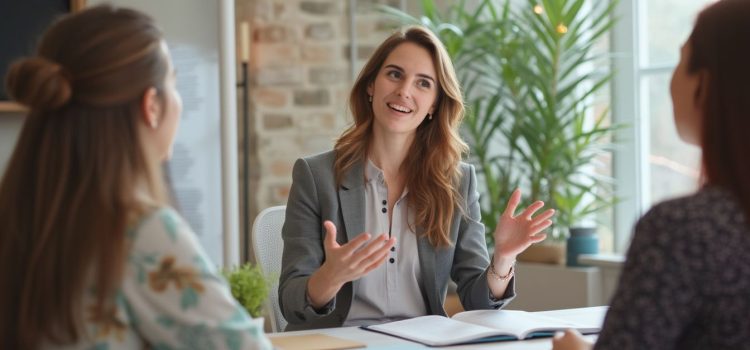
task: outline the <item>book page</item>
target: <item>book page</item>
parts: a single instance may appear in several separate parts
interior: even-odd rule
[[[516,335],[520,339],[524,339],[530,334],[536,332],[540,332],[562,330],[570,328],[576,329],[583,333],[598,332],[600,327],[588,325],[583,325],[551,317],[541,315],[537,315],[525,311],[505,310],[473,310],[459,313],[453,316],[453,319],[468,323],[489,327],[505,333]]]
[[[490,328],[479,325],[458,321],[445,317],[432,315],[375,325],[365,327],[365,329],[376,331],[419,342],[427,345],[436,346],[463,343],[491,336],[501,335],[497,329]]]

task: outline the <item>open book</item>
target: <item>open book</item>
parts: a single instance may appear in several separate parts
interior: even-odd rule
[[[424,316],[376,325],[361,327],[365,329],[390,335],[417,342],[430,346],[444,346],[461,344],[509,340],[518,340],[551,336],[557,331],[573,328],[584,334],[591,334],[600,332],[600,325],[586,324],[579,324],[551,317],[523,311],[501,310],[477,310],[458,313],[451,318],[440,316]]]

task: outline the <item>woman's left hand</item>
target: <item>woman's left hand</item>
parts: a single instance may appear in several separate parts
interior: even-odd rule
[[[544,207],[544,202],[540,201],[536,201],[528,207],[519,215],[514,214],[521,200],[521,193],[520,189],[516,189],[512,194],[504,213],[501,215],[494,233],[495,245],[495,258],[513,259],[532,244],[542,241],[546,238],[546,234],[541,232],[552,224],[551,218],[555,215],[555,209],[549,209],[534,217],[533,216],[538,210]]]
[[[570,329],[563,332],[558,332],[553,338],[552,343],[553,347],[552,350],[589,350],[592,348],[592,344],[585,339],[583,337],[580,333],[575,330]]]

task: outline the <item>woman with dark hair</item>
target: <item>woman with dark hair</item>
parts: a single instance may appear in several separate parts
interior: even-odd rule
[[[354,123],[337,141],[333,151],[301,159],[295,164],[283,231],[284,249],[279,294],[282,311],[289,324],[288,330],[370,324],[430,314],[445,314],[443,307],[449,278],[456,282],[458,294],[465,309],[502,308],[514,295],[513,265],[516,256],[530,245],[546,238],[541,232],[551,224],[553,209],[532,217],[544,204],[538,201],[516,216],[515,211],[520,201],[520,192],[515,192],[494,233],[496,243],[492,260],[487,255],[485,229],[481,222],[474,167],[460,161],[467,148],[458,133],[464,110],[462,97],[452,64],[442,44],[432,33],[422,27],[411,27],[394,33],[379,46],[357,78],[349,98]]]
[[[682,48],[680,61],[672,76],[671,89],[675,121],[679,135],[684,141],[701,147],[704,178],[703,186],[696,194],[656,205],[638,222],[617,289],[594,349],[750,349],[750,182],[750,138],[747,134],[750,127],[750,2],[746,0],[721,0],[703,10],[699,15],[692,33]],[[576,332],[569,331],[553,340],[555,350],[591,348]]]
[[[250,349],[271,348],[260,320],[253,320],[232,297],[228,287],[198,243],[193,233],[179,214],[169,207],[160,165],[170,154],[181,111],[181,99],[175,87],[175,73],[162,33],[148,16],[133,10],[100,5],[59,19],[44,33],[35,56],[19,60],[10,67],[6,84],[11,97],[29,109],[18,141],[0,185],[0,287],[0,349],[118,349],[155,348]]]

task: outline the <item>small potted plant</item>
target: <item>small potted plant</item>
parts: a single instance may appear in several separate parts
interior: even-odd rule
[[[258,317],[262,316],[264,302],[268,296],[270,284],[268,278],[264,276],[259,266],[247,263],[238,267],[223,270],[222,273],[229,283],[233,297],[246,309],[251,316]]]

